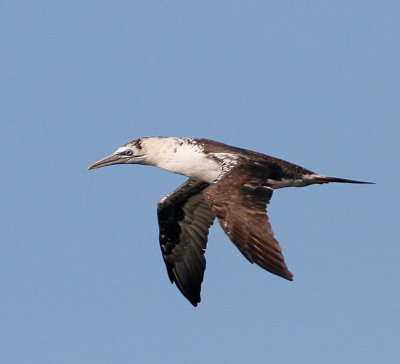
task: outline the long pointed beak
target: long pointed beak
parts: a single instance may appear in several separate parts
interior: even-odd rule
[[[88,167],[88,170],[94,169],[110,165],[117,164],[122,164],[126,162],[126,160],[120,156],[118,155],[114,155],[112,154],[98,161],[97,161]]]

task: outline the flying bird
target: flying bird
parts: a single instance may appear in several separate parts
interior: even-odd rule
[[[274,189],[286,187],[300,187],[331,182],[365,184],[371,183],[321,175],[289,162],[256,152],[231,146],[212,140],[197,138],[163,137],[147,137],[137,139],[122,146],[110,155],[92,164],[88,169],[93,169],[116,164],[138,164],[154,166],[189,177],[186,182],[158,202],[159,237],[162,254],[170,280],[195,307],[200,301],[200,294],[206,263],[204,255],[207,243],[209,229],[216,217],[225,233],[247,259],[268,271],[289,280],[293,280],[293,276],[286,266],[280,245],[274,236],[266,211],[266,207],[270,200]]]

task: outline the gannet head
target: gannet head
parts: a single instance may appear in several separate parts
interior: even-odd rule
[[[150,151],[150,145],[154,144],[154,142],[150,141],[151,138],[140,138],[127,143],[120,147],[113,153],[98,161],[97,161],[88,167],[89,170],[111,165],[118,164],[149,164],[148,159]]]

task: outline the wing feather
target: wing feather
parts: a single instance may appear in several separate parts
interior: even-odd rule
[[[188,179],[183,185],[161,200],[158,205],[158,216],[160,232],[160,243],[164,261],[166,265],[170,280],[175,283],[184,296],[195,306],[200,302],[200,293],[206,265],[206,261],[204,255],[207,243],[209,229],[215,218],[209,206],[204,199],[204,189],[208,187],[208,183],[197,181],[193,179]]]
[[[242,163],[228,171],[218,180],[209,186],[205,191],[206,199],[225,232],[245,257],[250,261],[273,273],[289,280],[293,280],[293,276],[289,271],[284,261],[281,248],[274,235],[266,213],[266,206],[269,202],[273,191],[266,181],[279,172],[279,167],[273,163],[262,162],[258,163]]]

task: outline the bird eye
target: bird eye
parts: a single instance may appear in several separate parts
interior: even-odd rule
[[[133,151],[131,149],[127,149],[125,152],[125,156],[126,155],[130,156],[133,155]]]

